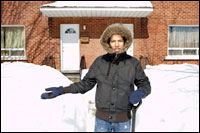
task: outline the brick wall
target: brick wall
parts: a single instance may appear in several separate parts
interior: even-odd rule
[[[43,21],[42,15],[40,11],[39,12],[39,7],[40,5],[49,3],[50,2],[40,1],[1,1],[1,25],[24,25],[25,29],[25,36],[26,56],[29,58],[23,62],[29,62],[37,64],[41,64],[45,57],[48,53],[48,44],[49,40],[48,27],[48,21]],[[1,62],[3,62],[2,59]]]
[[[145,48],[150,50],[145,50],[145,52],[142,52],[141,49],[138,50],[136,56],[138,56],[142,54],[149,57],[149,62],[154,65],[161,64],[161,63],[166,64],[177,64],[188,63],[199,64],[199,60],[176,60],[168,61],[164,60],[164,58],[167,54],[168,42],[168,25],[199,25],[199,2],[197,1],[152,1],[152,6],[153,4],[154,9],[153,13],[148,17],[148,30],[149,38],[144,40],[142,40],[141,47],[147,47]],[[136,47],[138,46],[137,44]]]
[[[199,1],[151,1],[154,8],[153,13],[147,18],[53,18],[43,17],[39,10],[39,6],[44,4],[51,3],[48,1],[1,1],[1,25],[25,25],[26,41],[26,54],[28,58],[27,62],[38,64],[45,64],[45,59],[50,56],[52,56],[54,67],[59,70],[60,68],[60,24],[80,24],[80,37],[88,36],[90,40],[89,43],[80,43],[80,56],[85,56],[86,66],[88,69],[96,57],[105,53],[99,42],[99,39],[102,33],[107,26],[114,23],[134,24],[134,56],[139,59],[141,56],[148,57],[149,63],[150,65],[182,63],[188,63],[199,64],[199,60],[175,60],[169,61],[163,59],[167,56],[167,50],[168,46],[167,42],[168,36],[168,25],[174,24],[181,25],[199,25]],[[85,31],[82,28],[84,24],[88,27]]]

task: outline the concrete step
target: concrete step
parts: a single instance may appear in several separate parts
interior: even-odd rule
[[[73,82],[79,82],[81,78],[81,77],[80,73],[63,73],[63,75],[64,75]]]

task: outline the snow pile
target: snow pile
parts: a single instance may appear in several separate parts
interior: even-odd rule
[[[83,95],[79,94],[75,95],[68,94],[49,100],[41,100],[40,95],[45,92],[45,88],[59,86],[67,86],[72,82],[58,71],[48,66],[41,66],[29,63],[16,62],[14,63],[5,63],[1,64],[1,98],[1,117],[1,127],[2,125],[1,131],[86,131],[86,123],[85,119],[87,115],[87,101],[84,101]]]
[[[1,131],[53,131],[57,132],[61,131],[66,132],[74,131],[76,132],[94,131],[94,115],[92,115],[94,107],[95,92],[96,86],[92,90],[84,94],[66,94],[50,100],[41,100],[40,95],[44,92],[45,88],[55,86],[67,86],[72,83],[72,82],[59,72],[59,71],[47,66],[41,66],[28,63],[16,62],[14,63],[1,63],[1,70]],[[143,100],[143,104],[139,107],[136,118],[136,131],[153,132],[158,131],[162,132],[166,131],[181,132],[186,132],[190,131],[195,132],[199,131],[199,66],[190,64],[178,64],[174,65],[168,65],[148,66],[145,70],[146,75],[149,77],[152,88],[152,93]],[[82,78],[86,74],[88,70],[83,70]]]
[[[151,131],[155,132],[164,131],[175,132],[173,131],[180,132],[186,132],[199,131],[199,65],[185,64],[166,65],[162,64],[157,66],[147,66],[145,73],[149,78],[151,83],[152,89],[152,93],[147,97],[143,101],[143,103],[138,110],[137,114],[138,116],[137,122],[138,126],[136,126],[136,131],[142,131],[146,132]]]

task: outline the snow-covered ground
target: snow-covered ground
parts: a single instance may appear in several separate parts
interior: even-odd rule
[[[66,94],[50,100],[44,100],[40,99],[41,94],[44,92],[45,88],[55,86],[66,86],[72,83],[71,81],[64,76],[58,71],[50,67],[37,65],[29,63],[16,62],[12,63],[2,63],[1,66],[1,131],[70,131],[94,131],[94,116],[93,114],[94,104],[89,104],[94,102],[95,87],[90,91],[84,94]],[[145,131],[150,132],[161,131],[188,132],[188,131],[195,132],[199,132],[199,66],[191,64],[184,64],[166,65],[162,64],[157,66],[148,66],[145,70],[146,75],[149,77],[152,88],[152,93],[142,101],[144,102],[137,111],[136,124],[136,131]],[[83,70],[83,76],[87,71],[88,70]]]

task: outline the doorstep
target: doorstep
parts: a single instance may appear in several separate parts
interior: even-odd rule
[[[73,82],[79,82],[81,77],[81,74],[79,73],[71,73],[73,72],[67,73],[66,72],[62,74],[65,76]]]

